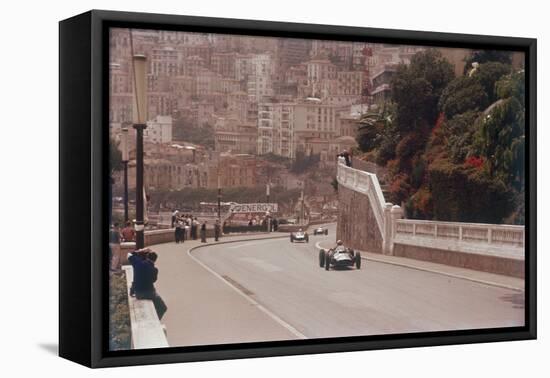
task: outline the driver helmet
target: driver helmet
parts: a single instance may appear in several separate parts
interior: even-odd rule
[[[302,232],[302,228],[301,229],[300,227],[299,232]]]
[[[343,244],[342,240],[338,240],[337,243],[338,246],[344,245]]]

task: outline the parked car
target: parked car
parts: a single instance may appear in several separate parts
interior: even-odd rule
[[[361,269],[361,253],[350,248],[345,247],[342,245],[337,245],[336,247],[328,250],[322,249],[319,252],[319,264],[321,268],[324,267],[328,271],[331,267],[350,267],[355,265],[356,269]]]
[[[301,230],[299,230],[299,231],[291,233],[290,236],[290,241],[293,242],[304,242],[309,243],[309,237],[308,233]]]

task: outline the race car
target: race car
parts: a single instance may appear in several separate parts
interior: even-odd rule
[[[308,233],[303,231],[301,229],[298,231],[290,234],[290,241],[293,242],[304,242],[309,243],[309,238]]]
[[[328,235],[328,230],[327,228],[319,227],[315,229],[314,229],[313,233],[315,234],[313,235]]]
[[[319,264],[321,268],[324,267],[326,271],[330,270],[330,267],[350,267],[355,265],[356,269],[361,269],[361,253],[350,248],[344,247],[341,241],[337,241],[337,246],[328,250],[322,249],[319,252]]]

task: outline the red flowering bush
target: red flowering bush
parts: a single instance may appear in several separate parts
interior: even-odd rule
[[[465,161],[465,166],[468,167],[479,169],[483,166],[484,162],[484,161],[483,157],[471,156],[472,157],[468,157]]]

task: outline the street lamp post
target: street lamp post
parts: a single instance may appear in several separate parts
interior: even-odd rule
[[[270,232],[271,232],[271,219],[269,211],[266,212],[266,217],[267,231]],[[266,201],[268,205],[270,202],[270,183],[269,181],[266,185]]]
[[[301,220],[304,225],[305,223],[304,204],[304,192],[302,188],[301,195]]]
[[[121,139],[122,160],[124,171],[123,175],[124,185],[124,219],[125,223],[129,221],[128,200],[128,163],[129,159],[128,144],[128,128],[124,127],[126,128],[122,128]]]
[[[217,179],[217,186],[218,190],[217,199],[217,214],[219,221],[221,218],[221,185],[219,172],[219,168],[218,166]]]
[[[136,249],[144,248],[144,162],[143,139],[143,131],[146,127],[147,113],[146,82],[146,57],[143,55],[133,55],[134,94],[134,124],[133,126],[136,130],[136,222],[135,226],[136,234]]]

